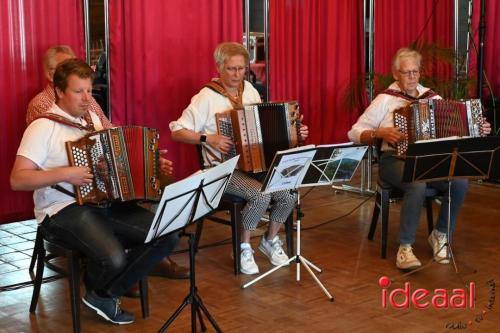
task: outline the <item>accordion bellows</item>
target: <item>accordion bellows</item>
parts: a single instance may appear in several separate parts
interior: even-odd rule
[[[300,117],[298,104],[294,101],[287,102],[274,102],[253,104],[245,105],[243,109],[232,110],[216,114],[216,119],[218,134],[227,136],[231,138],[234,144],[233,149],[227,154],[223,155],[222,159],[227,160],[239,154],[238,168],[243,171],[256,173],[268,170],[277,151],[284,150],[298,146],[300,143]]]
[[[66,148],[71,166],[88,166],[94,176],[93,183],[81,186],[75,186],[77,204],[91,203],[96,204],[114,201],[145,200],[159,200],[161,193],[159,175],[159,157],[158,142],[159,136],[156,129],[136,126],[128,126],[115,128],[94,132],[77,141],[66,142]]]
[[[402,133],[408,138],[396,144],[396,155],[404,155],[408,148],[408,144],[414,143],[418,141],[451,137],[477,137],[481,136],[481,128],[483,124],[483,120],[481,103],[479,99],[475,99],[463,101],[432,99],[423,99],[412,103],[407,106],[394,111],[394,126],[399,128]]]

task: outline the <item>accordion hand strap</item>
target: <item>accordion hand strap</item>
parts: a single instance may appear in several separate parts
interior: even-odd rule
[[[382,90],[381,94],[385,94],[393,96],[402,98],[410,102],[416,101],[420,99],[424,99],[431,98],[438,95],[438,94],[431,89],[430,89],[421,95],[420,95],[416,97],[411,96],[401,91],[393,89],[387,89],[383,91]]]
[[[57,184],[50,186],[50,187],[71,197],[74,198],[76,197],[75,193],[72,192],[68,190]]]
[[[204,86],[220,94],[229,99],[232,105],[233,109],[242,109],[243,107],[243,103],[242,98],[243,96],[244,84],[243,82],[241,83],[239,88],[238,89],[238,95],[235,97],[228,93],[227,91],[218,78],[217,80],[213,80],[206,84]]]
[[[87,123],[85,126],[81,124],[72,121],[60,115],[48,112],[35,117],[33,120],[34,120],[42,118],[46,118],[59,123],[69,126],[73,127],[90,132],[94,132],[95,128],[92,119],[90,115],[87,110],[84,116],[84,118]]]

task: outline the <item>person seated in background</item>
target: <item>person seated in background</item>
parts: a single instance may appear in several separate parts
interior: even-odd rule
[[[192,97],[190,105],[185,109],[179,119],[170,123],[171,136],[173,140],[190,144],[202,144],[204,163],[209,166],[219,163],[221,158],[221,153],[227,153],[234,144],[229,137],[217,134],[215,114],[237,108],[241,108],[243,104],[257,103],[261,102],[259,94],[249,81],[244,80],[249,61],[249,54],[241,44],[229,42],[218,44],[214,53],[215,62],[219,77],[213,80],[200,90],[198,94]],[[242,211],[241,254],[241,272],[245,274],[255,274],[259,272],[258,266],[255,262],[250,241],[251,231],[255,230],[258,223],[272,202],[269,216],[270,220],[267,231],[260,239],[259,250],[265,254],[273,265],[280,265],[288,261],[288,257],[282,249],[282,243],[277,234],[281,226],[287,219],[296,203],[296,196],[287,191],[281,191],[270,194],[265,194],[260,191],[262,183],[250,175],[239,170],[235,170],[227,187],[226,192],[245,199],[246,203]],[[304,140],[308,135],[307,126],[302,125],[301,130],[301,135]]]
[[[56,98],[55,104],[46,112],[57,116],[53,118],[40,118],[33,121],[24,132],[10,177],[12,190],[34,191],[35,217],[45,231],[75,246],[87,259],[84,281],[86,293],[82,300],[87,306],[96,311],[98,315],[115,324],[128,324],[134,322],[134,316],[120,308],[119,298],[133,285],[174,249],[179,239],[178,234],[174,233],[145,244],[144,242],[154,218],[154,214],[132,202],[120,202],[102,206],[78,205],[68,192],[73,192],[73,187],[91,183],[93,176],[89,167],[70,166],[64,142],[77,140],[92,131],[101,130],[103,126],[97,114],[89,109],[91,99],[93,70],[83,61],[78,59],[68,59],[58,65],[53,76]]]
[[[68,59],[75,59],[75,54],[69,46],[63,45],[50,47],[45,53],[43,59],[43,69],[48,83],[44,90],[35,96],[29,103],[26,116],[26,123],[29,124],[49,110],[54,105],[55,99],[53,76],[57,65]],[[180,266],[169,257],[165,257],[150,273],[152,275],[175,279],[185,279],[189,278],[189,269],[184,267]],[[98,117],[105,130],[114,127],[114,126],[105,115],[94,97],[90,96],[88,110],[95,113]],[[172,175],[172,162],[162,157],[160,159],[160,168],[163,175]],[[139,297],[139,290],[135,285],[127,294],[127,296],[135,297]],[[162,150],[161,153],[165,154],[167,150]]]
[[[43,70],[48,83],[46,87],[31,100],[28,106],[26,117],[26,124],[29,125],[38,116],[46,112],[51,108],[55,101],[55,97],[53,81],[53,77],[56,66],[65,60],[75,58],[75,55],[73,51],[69,46],[63,45],[50,47],[45,53],[43,59]],[[104,129],[114,127],[104,114],[101,108],[94,98],[91,95],[89,107],[89,110],[97,114],[102,124]]]
[[[415,241],[416,231],[420,218],[421,211],[425,198],[425,191],[427,186],[433,187],[446,194],[442,205],[437,223],[428,240],[433,252],[434,258],[437,262],[444,264],[449,263],[449,256],[446,244],[448,240],[447,230],[448,218],[448,182],[442,181],[423,183],[419,182],[409,183],[402,183],[404,160],[396,157],[393,145],[405,138],[398,128],[394,128],[393,115],[394,110],[401,108],[416,100],[426,98],[441,99],[434,91],[419,84],[421,72],[421,54],[413,49],[403,48],[398,50],[393,60],[392,71],[394,82],[373,100],[348,133],[349,139],[356,143],[370,144],[375,145],[381,140],[381,154],[379,160],[379,175],[381,180],[405,192],[401,206],[399,240],[400,245],[397,253],[396,266],[401,269],[414,269],[420,267],[421,263],[413,253],[412,246]],[[468,186],[468,181],[463,179],[451,180],[450,238],[455,228],[457,216],[464,201]],[[491,132],[490,124],[486,122],[482,129],[483,136]]]

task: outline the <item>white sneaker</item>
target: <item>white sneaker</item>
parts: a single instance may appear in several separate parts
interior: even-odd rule
[[[433,251],[434,259],[437,262],[443,264],[448,264],[449,260],[447,244],[447,235],[436,230],[433,230],[428,238],[429,243]]]
[[[413,253],[411,245],[400,245],[397,255],[396,266],[400,269],[413,269],[417,268],[421,266],[421,262],[418,259]]]
[[[286,263],[289,259],[288,257],[282,248],[282,243],[277,235],[271,240],[267,240],[263,233],[258,249],[268,257],[273,265],[278,266]]]
[[[253,254],[254,252],[252,248],[248,246],[249,247],[243,247],[243,245],[241,249],[240,262],[240,269],[241,273],[246,274],[255,274],[259,273],[259,269],[256,263],[255,262]]]

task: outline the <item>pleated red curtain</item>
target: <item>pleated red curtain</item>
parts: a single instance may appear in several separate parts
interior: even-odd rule
[[[486,8],[485,15],[485,24],[484,55],[484,60],[483,69],[491,86],[494,96],[500,96],[500,61],[498,61],[500,52],[500,20],[496,18],[500,17],[500,3],[495,0],[486,0],[485,3]],[[471,58],[470,67],[471,73],[477,73],[477,57],[479,37],[480,0],[473,0],[473,11],[472,30],[476,49],[471,44],[471,49],[470,54]],[[491,92],[487,89],[484,89],[485,96],[490,96]]]
[[[56,44],[65,44],[71,46],[80,57],[84,55],[83,15],[81,1],[51,0],[27,0],[23,1],[13,0],[1,0],[0,5],[0,100],[2,101],[0,129],[1,136],[0,153],[0,207],[0,223],[27,219],[33,216],[32,192],[12,192],[9,183],[9,176],[18,146],[25,128],[25,121],[26,109],[30,99],[45,87],[42,66],[42,57],[45,50],[49,47]]]
[[[382,74],[390,73],[392,58],[399,48],[406,47],[415,42],[428,45],[435,44],[441,47],[454,48],[454,0],[391,1],[387,0],[376,0],[375,5],[375,21],[374,60],[374,72]],[[453,73],[452,66],[439,62],[427,62],[424,58],[425,75],[435,75],[450,78]]]
[[[359,81],[363,74],[364,61],[363,50],[363,1],[344,0],[340,1],[316,0],[272,0],[270,4],[270,100],[299,100],[301,111],[305,116],[304,121],[311,127],[310,142],[317,144],[344,142],[348,140],[346,133],[357,118],[361,110],[351,110],[343,104],[343,97],[350,82]]]
[[[159,129],[161,146],[169,150],[168,158],[174,161],[175,174],[178,178],[185,176],[197,169],[199,165],[194,147],[190,145],[175,143],[170,140],[169,122],[178,118],[183,110],[190,103],[190,98],[200,90],[203,84],[217,75],[212,54],[216,45],[223,41],[243,41],[242,0],[168,0],[110,0],[110,45],[111,103],[113,124],[147,126]]]

